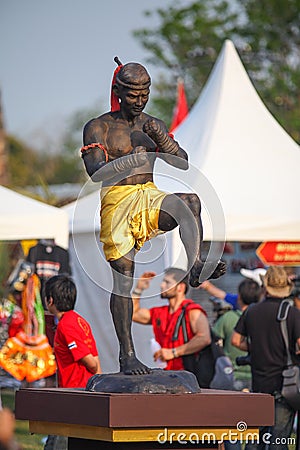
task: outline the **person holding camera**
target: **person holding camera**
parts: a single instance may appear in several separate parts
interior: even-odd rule
[[[234,293],[227,292],[214,284],[210,280],[206,280],[198,287],[208,292],[212,296],[219,299],[224,301],[228,304],[235,310],[240,308],[238,301],[238,294]],[[240,268],[240,274],[247,279],[253,280],[260,286],[262,286],[261,276],[265,275],[266,269],[262,268],[250,269]]]
[[[294,283],[294,287],[291,293],[290,298],[292,300],[295,307],[300,310],[300,276],[296,276],[298,277],[291,277],[292,282]]]
[[[270,440],[272,449],[288,450],[287,443],[292,431],[295,415],[295,411],[288,404],[281,394],[283,378],[282,373],[287,363],[286,349],[281,330],[280,322],[277,318],[282,301],[290,296],[293,288],[293,284],[282,266],[270,266],[262,278],[265,296],[264,300],[250,307],[239,319],[232,337],[232,344],[242,350],[250,351],[251,357],[252,387],[253,392],[270,394],[274,396],[275,402],[275,422],[273,427],[261,427],[259,444],[247,444],[247,448],[267,448],[263,437],[269,432],[271,436]],[[300,345],[300,311],[291,305],[287,317],[287,325],[289,346],[294,364],[300,364],[299,352],[295,348]]]
[[[247,354],[246,352],[235,347],[231,343],[231,337],[233,330],[242,314],[248,307],[249,305],[257,303],[261,297],[261,288],[256,282],[250,279],[245,279],[240,284],[238,288],[238,300],[237,298],[238,309],[228,311],[216,321],[213,327],[215,334],[223,340],[224,353],[231,359],[234,369],[234,389],[238,391],[246,390],[251,391],[251,371],[250,367],[247,363]]]

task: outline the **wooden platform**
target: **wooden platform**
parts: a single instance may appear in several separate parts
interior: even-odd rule
[[[203,389],[197,394],[132,394],[101,393],[70,389],[42,389],[26,388],[16,392],[16,419],[29,420],[30,432],[70,436],[68,449],[114,448],[112,449],[131,448],[147,449],[161,448],[160,440],[166,440],[165,449],[170,444],[173,449],[182,448],[182,440],[190,441],[191,436],[203,443],[202,447],[218,448],[218,441],[231,438],[242,440],[252,433],[257,433],[259,425],[273,425],[274,415],[273,397],[266,394],[256,394],[226,391],[207,390]],[[184,449],[195,448],[195,442],[190,446],[185,444]]]

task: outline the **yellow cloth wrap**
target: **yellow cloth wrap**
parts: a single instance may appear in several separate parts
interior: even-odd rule
[[[104,245],[103,249],[107,260],[116,260],[125,255],[133,248],[139,250],[146,241],[163,232],[158,229],[158,221],[161,204],[167,194],[158,190],[154,183],[148,182],[145,184],[127,185],[107,187],[101,189],[101,223],[100,240]]]

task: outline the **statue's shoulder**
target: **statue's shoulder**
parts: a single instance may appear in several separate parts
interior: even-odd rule
[[[95,118],[90,119],[85,125],[84,128],[85,130],[98,129],[103,128],[104,125],[112,121],[112,114],[111,112],[107,112]]]

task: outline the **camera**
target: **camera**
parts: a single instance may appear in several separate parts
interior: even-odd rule
[[[243,356],[236,357],[236,363],[238,366],[242,366],[251,365],[251,356],[249,352],[247,355]]]
[[[225,300],[215,297],[210,297],[209,299],[213,304],[213,312],[216,313],[216,317],[217,319],[227,312],[233,309],[232,305],[225,301]]]
[[[290,295],[290,297],[291,299],[300,298],[300,276],[298,276],[293,279],[292,280],[293,284],[294,282],[294,286]]]

